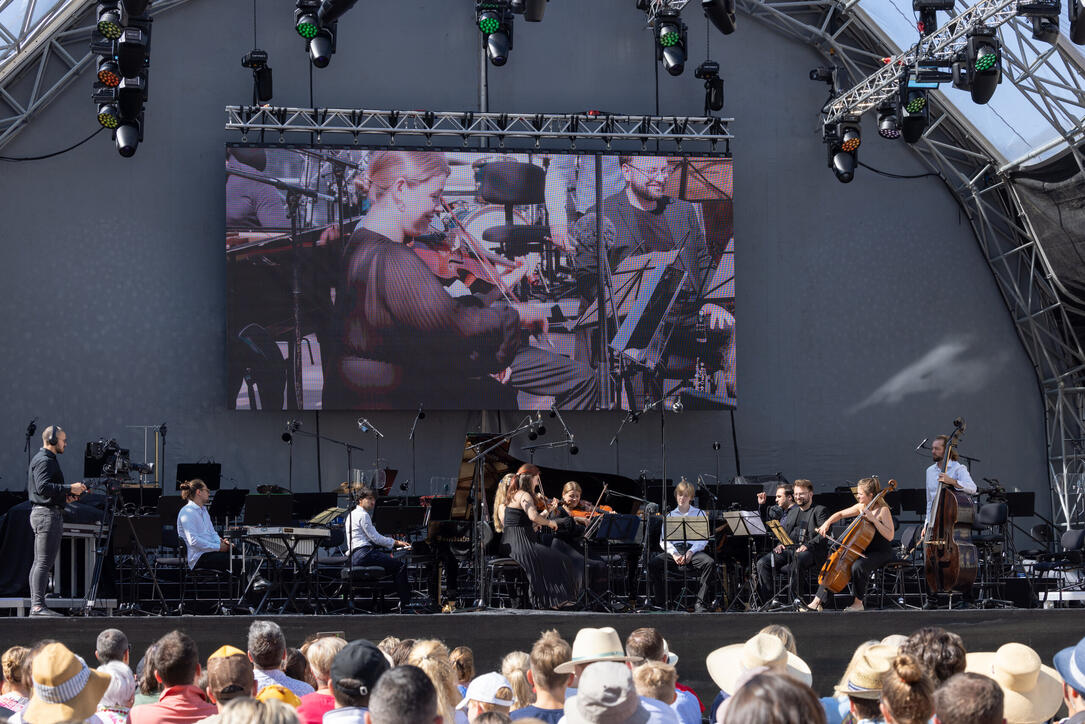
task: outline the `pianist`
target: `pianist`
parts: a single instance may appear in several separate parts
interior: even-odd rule
[[[187,502],[178,513],[176,524],[178,538],[184,541],[187,549],[187,562],[190,569],[215,569],[223,571],[230,571],[229,551],[232,544],[218,537],[206,508],[210,498],[210,492],[206,484],[200,478],[180,483],[181,498]]]
[[[359,485],[352,488],[352,495],[357,501],[357,506],[349,512],[345,525],[348,533],[348,546],[351,567],[378,566],[384,569],[385,573],[394,579],[397,589],[400,610],[405,610],[410,604],[410,589],[407,576],[407,563],[394,557],[389,553],[397,548],[410,548],[410,543],[382,535],[376,529],[372,520],[372,514],[376,505],[376,496],[372,489],[364,485]]]

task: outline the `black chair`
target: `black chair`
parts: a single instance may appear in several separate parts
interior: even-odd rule
[[[1056,588],[1042,592],[1040,598],[1046,608],[1058,603],[1085,600],[1085,540],[1085,529],[1067,530],[1060,537],[1061,552],[1043,556],[1033,567],[1033,576],[1056,580]]]
[[[894,547],[898,557],[880,569],[876,577],[876,589],[879,596],[879,606],[884,609],[888,603],[892,607],[917,609],[922,607],[925,601],[921,560],[917,561],[918,539],[921,527],[917,525],[907,525],[899,528],[899,543]]]
[[[386,607],[386,594],[393,589],[392,580],[381,566],[361,566],[351,565],[350,556],[345,551],[345,530],[341,527],[332,527],[330,531],[330,536],[322,547],[325,553],[318,553],[317,568],[317,581],[323,584],[330,584],[329,588],[333,596],[342,599],[344,611],[351,613],[383,613]]]
[[[499,245],[502,255],[512,258],[535,252],[547,255],[548,248],[549,226],[541,224],[514,225],[513,210],[515,206],[545,204],[545,170],[534,164],[516,161],[495,161],[483,164],[479,169],[479,195],[486,203],[504,206],[506,224],[488,228],[482,234],[483,240]]]
[[[1007,550],[1011,551],[1009,558],[1013,559],[1012,543],[1007,534],[1009,511],[1007,504],[1003,502],[989,502],[979,507],[973,525],[972,541],[976,545],[979,558],[979,570],[976,597],[985,607],[996,606],[1011,607],[1013,602],[1005,600],[1002,594],[1001,580],[1006,574],[1004,563]]]
[[[231,594],[233,579],[230,572],[211,568],[188,568],[187,547],[183,539],[178,535],[177,546],[179,560],[180,600],[177,612],[183,615],[191,613],[204,614],[213,613],[229,613],[227,602],[232,604],[235,600]]]
[[[522,567],[515,560],[508,556],[508,551],[490,522],[483,521],[477,524],[478,540],[484,552],[485,580],[480,592],[480,598],[487,606],[495,608],[529,608],[529,583]]]

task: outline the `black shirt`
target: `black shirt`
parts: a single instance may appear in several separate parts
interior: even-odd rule
[[[824,506],[812,505],[804,512],[796,504],[794,508],[798,510],[796,524],[796,533],[797,537],[793,536],[796,542],[804,544],[809,548],[823,548],[827,545],[825,538],[816,532],[819,527],[825,523],[829,516]]]
[[[28,469],[28,497],[33,504],[59,508],[63,508],[70,488],[64,481],[64,477],[55,453],[42,447],[32,459]]]
[[[637,225],[637,231],[638,247],[634,253],[638,254],[667,251],[674,249],[676,245],[671,238],[667,225],[668,220],[665,214],[667,206],[666,199],[653,210],[643,210],[633,206],[633,212]]]

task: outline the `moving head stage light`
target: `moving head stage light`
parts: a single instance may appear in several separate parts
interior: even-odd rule
[[[826,144],[828,152],[828,165],[841,183],[850,183],[853,179],[858,160],[858,150],[861,143],[861,131],[858,117],[852,116],[836,124],[826,124],[823,128],[823,139]]]
[[[513,46],[513,10],[508,0],[480,0],[476,4],[476,23],[483,36],[488,60],[495,66],[504,66],[507,62],[509,53]]]
[[[306,47],[313,65],[319,68],[327,67],[332,55],[336,52],[339,18],[356,4],[357,0],[296,0],[295,13],[295,30],[306,42]]]
[[[687,57],[687,26],[681,19],[677,11],[671,10],[664,10],[656,15],[654,28],[656,41],[657,57],[669,74],[675,76],[682,74]]]
[[[97,5],[97,23],[91,43],[91,52],[98,56],[96,78],[92,97],[97,109],[97,119],[102,126],[111,130],[119,153],[124,157],[132,157],[143,137],[143,105],[147,99],[151,34],[151,20],[146,14],[149,0],[104,0]]]

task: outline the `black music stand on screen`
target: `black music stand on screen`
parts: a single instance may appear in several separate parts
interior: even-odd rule
[[[245,501],[243,524],[247,526],[266,527],[291,525],[291,517],[292,495],[249,495]]]

